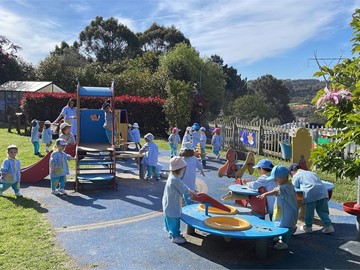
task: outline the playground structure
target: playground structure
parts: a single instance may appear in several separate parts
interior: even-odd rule
[[[116,129],[115,123],[114,104],[114,82],[112,82],[111,87],[82,87],[78,81],[77,88],[77,143],[77,147],[76,151],[78,159],[76,163],[75,178],[75,191],[78,191],[80,183],[85,182],[105,181],[110,183],[116,189],[115,173],[116,169],[116,161],[113,154],[115,147],[115,138],[114,134]],[[80,105],[80,99],[84,97],[96,97],[109,99],[112,116],[112,137],[110,146],[103,127],[105,119],[105,114],[103,110],[99,109],[82,109]]]
[[[116,161],[123,159],[135,158],[139,166],[143,154],[126,151],[127,145],[128,120],[127,111],[122,109],[118,109],[112,110],[112,138],[110,144],[103,128],[105,114],[102,109],[89,109],[80,107],[80,99],[86,97],[95,97],[108,99],[110,103],[111,108],[114,108],[114,83],[109,87],[82,87],[78,82],[77,89],[77,130],[76,145],[67,145],[64,151],[72,156],[77,156],[75,175],[75,181],[74,190],[78,191],[80,184],[86,182],[96,182],[100,181],[109,182],[116,190],[117,186],[115,179],[116,173]],[[21,170],[22,183],[35,183],[40,181],[49,175],[49,163],[51,152],[37,162]],[[143,176],[143,168],[140,166],[139,173],[141,179]]]

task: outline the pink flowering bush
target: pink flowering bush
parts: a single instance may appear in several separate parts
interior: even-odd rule
[[[326,86],[324,89],[324,93],[325,92],[323,96],[319,98],[316,104],[317,109],[319,109],[321,108],[323,104],[333,104],[337,105],[339,104],[341,100],[348,100],[352,97],[352,93],[344,89],[339,90],[335,89],[331,89],[329,90]]]

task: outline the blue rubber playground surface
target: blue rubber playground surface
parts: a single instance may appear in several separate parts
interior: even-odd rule
[[[330,201],[331,218],[336,232],[331,235],[321,234],[321,226],[315,225],[313,234],[306,234],[299,229],[290,241],[288,250],[274,250],[272,241],[268,240],[267,258],[260,260],[255,257],[255,240],[234,239],[226,243],[222,237],[201,233],[192,236],[184,234],[188,242],[182,245],[172,244],[163,228],[163,215],[161,211],[161,200],[166,179],[149,182],[138,179],[138,170],[134,161],[128,160],[117,167],[118,191],[106,183],[83,183],[79,192],[74,193],[70,175],[66,188],[68,196],[55,196],[50,194],[50,181],[46,179],[34,185],[22,185],[22,194],[39,202],[52,226],[58,242],[81,269],[247,269],[251,268],[280,269],[360,269],[360,243],[355,241],[356,229],[356,218],[344,212],[341,205]],[[197,176],[197,188],[199,192],[204,192],[218,200],[228,191],[228,186],[234,184],[234,178],[217,178],[217,169],[226,162],[223,158],[217,161],[210,153],[205,170],[206,177]],[[160,158],[165,173],[168,169],[169,151],[161,151]],[[182,222],[182,229],[185,234],[185,226]],[[227,200],[226,204],[235,205]]]

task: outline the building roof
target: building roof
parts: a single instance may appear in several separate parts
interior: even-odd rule
[[[65,91],[50,81],[40,82],[42,81],[8,81],[0,86],[0,91],[9,91],[30,92],[39,92],[37,91],[43,92],[45,91],[40,91],[45,88],[50,87],[51,91],[48,90],[44,92],[67,92]]]

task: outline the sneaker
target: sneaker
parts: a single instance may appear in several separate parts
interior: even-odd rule
[[[305,225],[301,226],[301,230],[302,230],[306,233],[312,233],[313,231],[311,227],[306,227],[308,226]]]
[[[62,195],[67,195],[66,191],[63,189],[59,189],[59,194]]]
[[[24,196],[19,192],[18,192],[14,194],[17,196],[15,197],[20,198]]]
[[[216,159],[219,159],[220,158],[220,154],[219,153],[216,157]]]
[[[327,227],[325,227],[322,229],[322,233],[328,234],[332,233],[336,232],[335,231],[332,225],[331,225]]]
[[[59,193],[59,191],[57,190],[53,190],[52,189],[51,194],[58,195]]]
[[[280,250],[288,249],[288,247],[287,243],[282,243],[284,242],[281,241],[277,242],[274,246],[275,249]]]
[[[281,236],[279,237],[274,237],[273,240],[275,242],[279,242],[281,240]]]
[[[174,237],[176,238],[172,238],[172,243],[181,244],[186,243],[186,239],[182,237]]]
[[[294,235],[297,230],[297,226],[295,225],[293,228],[292,236],[293,235]]]
[[[159,177],[158,176],[157,181],[160,181],[162,179]]]

